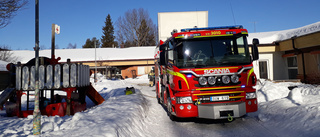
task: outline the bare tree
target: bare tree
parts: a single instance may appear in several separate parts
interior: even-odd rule
[[[132,46],[152,46],[149,44],[155,45],[156,37],[152,39],[150,39],[154,34],[156,31],[156,27],[150,17],[147,11],[141,8],[140,9],[136,10],[138,9],[129,10],[125,13],[124,17],[119,17],[116,23],[118,30],[116,33],[116,38],[120,45],[124,45],[125,47]],[[126,45],[130,43],[131,45]]]
[[[0,60],[8,62],[16,63],[18,59],[18,57],[14,56],[12,52],[10,51],[8,46],[0,46]]]
[[[77,48],[77,44],[72,45],[74,44],[69,43],[67,47],[67,49],[76,49]]]
[[[40,48],[42,50],[44,50],[48,48],[44,45],[41,45]]]
[[[9,24],[11,19],[17,14],[14,14],[24,6],[26,5],[28,1],[26,0],[0,0],[0,28],[3,28]]]

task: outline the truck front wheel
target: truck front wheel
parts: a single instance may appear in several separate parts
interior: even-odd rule
[[[172,114],[174,113],[173,110],[170,95],[167,99],[167,112],[169,117],[172,121],[176,121],[177,117],[174,115]]]

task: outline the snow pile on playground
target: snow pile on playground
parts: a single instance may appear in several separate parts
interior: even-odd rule
[[[99,106],[95,106],[83,112],[77,113],[73,116],[57,117],[52,117],[42,116],[42,136],[105,136],[109,137],[118,136],[177,136],[189,136],[183,131],[179,130],[175,131],[180,133],[175,133],[164,131],[160,131],[165,125],[154,124],[151,119],[158,119],[149,114],[157,114],[164,113],[163,110],[151,109],[150,100],[156,100],[155,98],[147,97],[145,95],[154,95],[155,91],[149,90],[154,88],[147,88],[148,79],[146,75],[136,79],[116,80],[107,80],[102,78],[94,86],[99,93],[107,100]],[[259,104],[259,111],[248,114],[248,118],[256,119],[256,124],[260,124],[268,130],[278,136],[318,136],[320,133],[320,87],[306,84],[286,82],[282,83],[274,83],[269,81],[261,80],[260,84],[256,85]],[[5,136],[32,136],[32,116],[25,118],[8,117],[0,116],[0,137]],[[136,90],[136,94],[125,95],[124,91],[127,86],[133,86]],[[294,89],[290,90],[287,87],[296,86]],[[225,136],[232,135],[226,132]],[[152,110],[158,112],[149,112]],[[164,133],[162,134],[154,134],[156,133]],[[215,129],[210,129],[214,132]],[[88,104],[92,104],[90,101]],[[264,136],[262,133],[260,136]]]

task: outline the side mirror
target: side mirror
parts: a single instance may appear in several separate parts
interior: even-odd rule
[[[253,45],[255,45],[259,44],[259,40],[256,38],[254,38],[252,42]]]
[[[160,58],[160,60],[159,64],[162,65],[167,65],[166,54],[166,46],[167,45],[163,44],[159,46],[160,56],[159,60]]]
[[[160,52],[160,60],[159,64],[162,65],[166,65],[165,51],[163,50],[161,51]]]
[[[252,42],[252,46],[251,51],[253,59],[254,60],[258,60],[259,58],[259,54],[257,46],[259,44],[259,40],[256,38],[254,38]]]

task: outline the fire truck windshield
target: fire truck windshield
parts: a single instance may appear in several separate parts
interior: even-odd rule
[[[239,37],[219,37],[211,38],[189,39],[177,39],[175,42],[175,63],[178,68],[188,68],[211,67],[227,66],[234,65],[243,65],[251,63],[246,36],[241,36]]]

